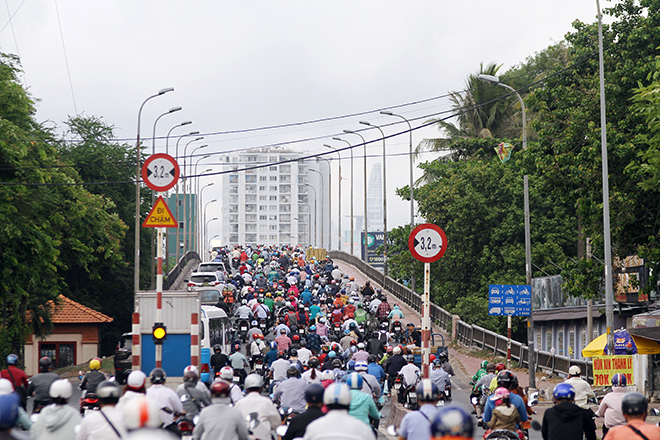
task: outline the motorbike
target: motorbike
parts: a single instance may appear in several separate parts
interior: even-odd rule
[[[267,331],[267,319],[261,318],[259,321],[259,327],[264,335]]]
[[[40,413],[42,409],[52,403],[51,401],[34,401],[33,404],[33,409],[32,414],[36,414]]]
[[[419,409],[419,403],[417,399],[416,386],[414,385],[410,385],[405,388],[404,395],[404,407],[410,410],[415,410]]]
[[[99,399],[97,395],[93,393],[84,393],[81,397],[79,402],[80,412],[83,417],[88,411],[95,411],[100,409],[99,403]]]
[[[393,385],[393,389],[396,393],[397,397],[399,403],[403,403],[404,399],[403,398],[402,387],[403,389],[403,377],[399,374],[394,381]]]
[[[301,326],[298,327],[297,333],[299,334],[301,338],[304,338],[306,333],[306,331],[305,327],[301,325]]]
[[[243,343],[246,343],[248,330],[249,328],[248,321],[244,319],[243,319],[239,321],[238,326],[238,330],[240,338]]]
[[[179,418],[177,422],[177,426],[183,440],[184,439],[188,439],[192,438],[192,433],[194,429],[195,425],[195,421],[183,418]],[[195,415],[195,419],[199,418]]]
[[[261,356],[255,356],[254,358],[253,356],[254,363],[253,372],[260,375],[263,375],[264,369],[263,357]]]
[[[232,259],[232,267],[236,270],[238,270],[239,264],[240,266],[240,262],[239,258],[235,258],[237,257],[233,258]]]
[[[336,340],[340,340],[343,334],[340,323],[334,323],[333,326],[333,335],[338,339]]]

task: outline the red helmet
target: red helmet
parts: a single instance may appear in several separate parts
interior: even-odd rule
[[[436,360],[436,356],[432,354],[430,356],[430,362],[432,362]]]
[[[357,341],[353,339],[350,341],[350,345],[353,346],[357,345]]]
[[[300,340],[300,336],[298,334],[294,334],[296,335],[293,335],[293,341],[298,341]]]
[[[230,393],[230,385],[224,381],[218,380],[213,383],[210,388],[211,395],[214,397],[228,397]]]
[[[349,319],[353,319],[354,318],[354,314],[353,313],[349,313],[348,316]]]
[[[506,367],[504,363],[497,363],[495,367],[496,371],[498,372],[506,369]]]
[[[339,294],[338,292],[336,295],[337,298],[340,298],[341,296],[340,292]]]
[[[253,335],[253,339],[259,339],[260,335],[258,333],[254,333]]]
[[[264,335],[262,334],[258,334],[259,337],[262,341],[264,339]]]

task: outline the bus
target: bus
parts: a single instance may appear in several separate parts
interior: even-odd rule
[[[213,353],[213,347],[217,344],[221,345],[223,352],[228,355],[230,351],[231,339],[231,332],[232,328],[230,324],[229,319],[225,311],[214,306],[202,305],[201,307],[199,327],[200,353],[200,380],[209,385],[213,380],[215,374],[211,370],[210,360]]]

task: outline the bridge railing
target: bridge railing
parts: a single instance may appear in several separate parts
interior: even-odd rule
[[[169,290],[169,287],[174,283],[188,263],[191,260],[195,259],[201,261],[201,260],[197,252],[192,250],[186,252],[179,260],[172,270],[168,273],[166,277],[163,281],[163,290]]]

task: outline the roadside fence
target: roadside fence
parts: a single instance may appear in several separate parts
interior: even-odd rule
[[[476,325],[469,324],[435,304],[431,304],[431,319],[445,330],[454,329],[452,337],[464,346],[477,347],[485,351],[492,351],[493,356],[507,356],[507,338],[503,336]],[[422,310],[422,297],[405,286],[385,275],[356,256],[340,251],[330,251],[328,253],[331,259],[345,262],[355,267],[399,301],[404,303],[417,312]],[[535,363],[537,369],[547,374],[561,374],[566,376],[571,365],[578,365],[588,380],[592,379],[591,361],[572,359],[564,356],[554,355],[548,352],[540,350],[535,350]],[[518,341],[511,340],[511,359],[516,362],[521,369],[529,366],[529,350],[528,346]]]
[[[187,251],[179,260],[175,267],[169,272],[168,272],[167,276],[163,281],[163,290],[169,290],[169,288],[176,280],[179,276],[190,260],[196,260],[201,261],[200,257],[196,251]]]

